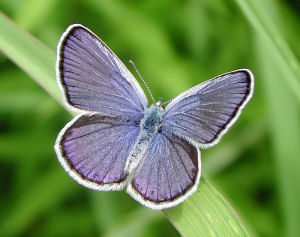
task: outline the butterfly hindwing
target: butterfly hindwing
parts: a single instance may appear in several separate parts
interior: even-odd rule
[[[136,141],[138,136],[139,128],[134,121],[122,120],[96,114],[85,114],[76,117],[64,127],[58,136],[55,146],[55,150],[60,162],[67,172],[79,183],[89,188],[97,190],[119,190],[124,187],[127,174],[123,171],[130,152]]]
[[[166,107],[165,114],[162,124],[163,128],[197,144],[202,148],[206,148],[216,144],[227,130],[237,119],[243,107],[244,107],[251,97],[253,92],[254,81],[252,73],[246,69],[239,70],[224,74],[200,84],[184,92],[177,97]]]
[[[201,168],[200,153],[199,149],[175,135],[163,132],[155,134],[144,156],[143,161],[136,170],[130,183],[127,188],[128,193],[134,198],[147,207],[154,209],[159,209],[168,208],[176,205],[181,202],[193,193],[197,188],[200,178]]]
[[[140,118],[145,108],[147,108],[147,100],[140,86],[133,76],[116,55],[93,33],[82,25],[77,24],[69,26],[62,36],[58,46],[56,72],[59,84],[68,103],[71,107],[84,112],[86,111],[99,112],[112,116],[123,116],[136,118]]]

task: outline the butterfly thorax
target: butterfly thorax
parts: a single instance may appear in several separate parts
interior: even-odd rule
[[[152,135],[158,131],[161,126],[162,119],[164,112],[163,108],[159,105],[161,104],[154,104],[145,110],[145,111],[143,119],[141,120],[140,127],[141,131],[144,131],[150,135]]]
[[[150,107],[145,110],[144,115],[140,123],[140,130],[139,135],[135,144],[127,160],[125,167],[125,172],[129,174],[138,166],[143,159],[145,153],[151,141],[156,133],[160,131],[161,124],[164,113],[164,111],[160,103],[157,103],[150,106]]]

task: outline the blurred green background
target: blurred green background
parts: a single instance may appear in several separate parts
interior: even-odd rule
[[[299,45],[300,35],[300,1],[282,1],[268,0],[254,1],[234,0],[140,1],[134,0],[122,1],[86,0],[0,0],[0,10],[54,51],[62,33],[70,23],[82,23],[101,37],[130,69],[128,59],[133,60],[151,89],[155,98],[163,97],[166,101],[192,86],[219,74],[240,68],[250,68],[255,76],[255,93],[239,120],[217,146],[202,152],[203,173],[231,203],[242,219],[251,235],[256,236],[300,236],[300,89]],[[161,212],[153,212],[136,203],[124,192],[99,192],[91,191],[77,184],[63,171],[54,154],[53,146],[57,134],[71,116],[27,75],[0,52],[0,236],[179,236],[177,232]]]

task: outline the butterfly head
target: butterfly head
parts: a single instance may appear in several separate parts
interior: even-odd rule
[[[158,108],[162,113],[164,110],[162,106],[162,102],[163,101],[159,100],[152,105],[152,106]]]

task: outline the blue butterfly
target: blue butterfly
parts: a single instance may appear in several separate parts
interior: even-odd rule
[[[58,83],[68,106],[79,114],[62,129],[57,138],[55,145],[55,150],[61,164],[68,174],[80,184],[90,189],[106,191],[126,189],[131,196],[145,206],[154,209],[162,209],[172,207],[182,202],[197,189],[201,174],[201,161],[200,150],[215,145],[239,117],[240,113],[252,96],[254,85],[254,78],[251,72],[245,68],[221,75],[198,85],[184,92],[172,100],[164,109],[160,101],[153,103],[149,108],[147,99],[142,89],[132,74],[106,44],[87,28],[79,24],[75,24],[68,27],[58,43],[56,70]]]

